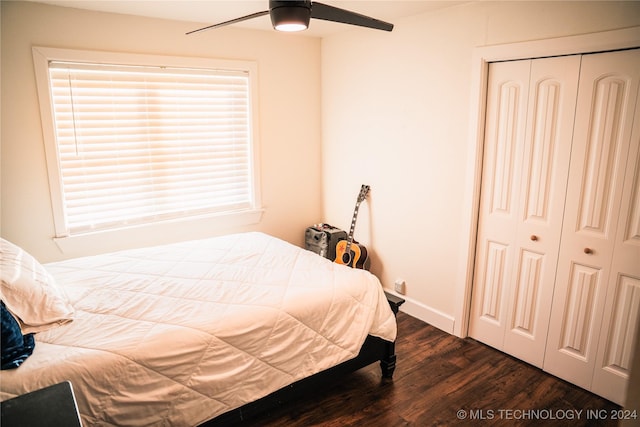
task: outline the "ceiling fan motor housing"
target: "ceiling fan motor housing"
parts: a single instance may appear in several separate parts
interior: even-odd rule
[[[311,9],[312,5],[310,0],[304,1],[286,0],[282,1],[274,0],[269,0],[269,9],[271,21],[274,28],[284,24],[304,24],[306,29],[308,28],[311,16]]]

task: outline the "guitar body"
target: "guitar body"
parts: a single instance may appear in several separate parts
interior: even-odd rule
[[[339,264],[345,265],[356,268],[369,270],[370,261],[368,257],[368,253],[366,247],[354,241],[351,245],[349,251],[347,252],[348,240],[340,240],[336,246],[336,257],[335,262]]]

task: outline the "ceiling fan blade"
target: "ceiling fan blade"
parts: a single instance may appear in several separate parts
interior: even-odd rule
[[[269,10],[263,11],[252,14],[242,17],[223,22],[221,23],[215,24],[205,27],[191,31],[185,34],[188,35],[198,32],[221,27],[240,22],[251,19],[269,14]]]
[[[389,23],[351,11],[316,2],[313,2],[311,9],[311,17],[318,19],[342,23],[360,26],[387,31],[392,31],[393,27],[393,24]]]

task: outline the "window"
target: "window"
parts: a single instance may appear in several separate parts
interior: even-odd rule
[[[43,117],[50,114],[51,122],[45,129],[45,139],[49,138],[47,153],[57,237],[173,219],[215,214],[219,215],[256,209],[258,204],[253,117],[253,67],[251,63],[198,60],[191,61],[182,58],[92,53],[53,49],[33,48]]]

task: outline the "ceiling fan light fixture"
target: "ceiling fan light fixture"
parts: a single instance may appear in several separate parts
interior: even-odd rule
[[[304,30],[308,28],[307,26],[301,23],[280,23],[274,27],[276,30],[286,32],[295,32]]]
[[[271,9],[270,14],[273,28],[279,31],[293,32],[304,30],[308,28],[311,15],[311,11],[310,8],[302,6],[279,6]]]

